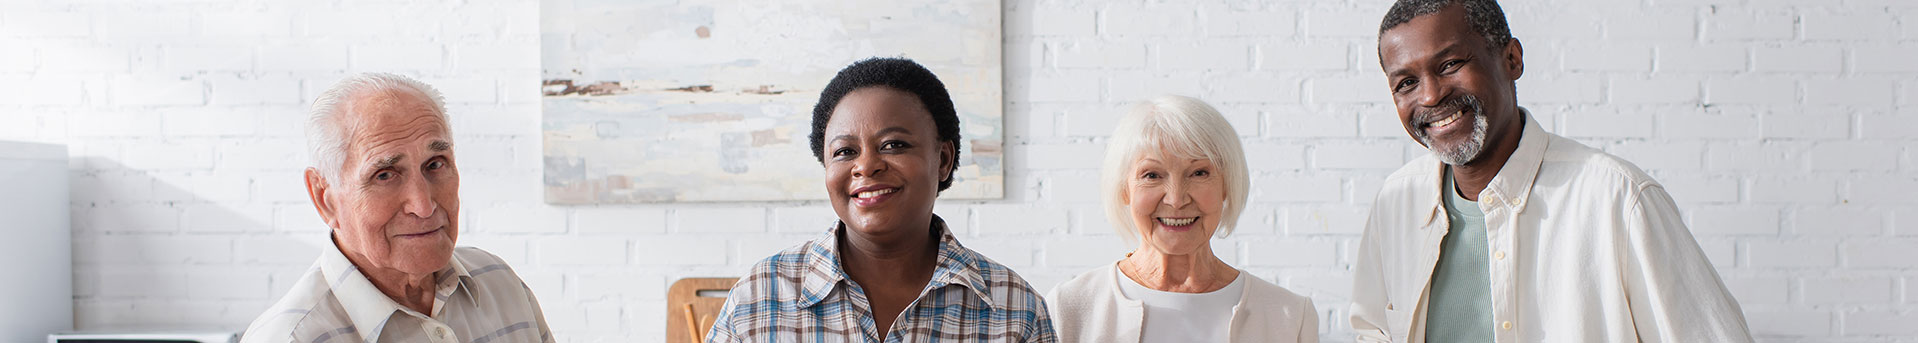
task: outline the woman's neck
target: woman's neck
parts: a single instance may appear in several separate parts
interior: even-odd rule
[[[1166,254],[1142,243],[1140,248],[1136,250],[1119,263],[1119,271],[1128,278],[1148,288],[1161,291],[1181,293],[1202,293],[1220,290],[1238,278],[1238,270],[1228,265],[1212,254],[1209,245],[1203,247],[1193,254]]]
[[[890,237],[868,237],[854,232],[850,229],[841,229],[839,235],[842,266],[851,278],[867,287],[880,286],[872,283],[905,282],[917,281],[922,284],[929,279],[936,264],[937,242],[930,228],[896,230],[901,234]]]

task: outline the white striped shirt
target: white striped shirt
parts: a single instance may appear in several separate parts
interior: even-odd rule
[[[436,300],[430,316],[404,307],[382,293],[335,246],[324,250],[323,254],[285,296],[252,323],[240,340],[245,343],[262,342],[431,342],[435,343],[554,342],[535,297],[519,277],[500,258],[477,248],[461,247],[456,249],[446,269],[437,272]]]

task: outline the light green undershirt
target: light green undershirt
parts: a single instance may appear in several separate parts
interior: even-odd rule
[[[1443,239],[1440,256],[1432,275],[1429,305],[1426,320],[1426,342],[1493,342],[1486,224],[1483,213],[1476,202],[1465,199],[1459,195],[1448,165],[1445,174],[1445,207],[1450,227]]]

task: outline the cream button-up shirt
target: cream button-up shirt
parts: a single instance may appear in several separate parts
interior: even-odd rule
[[[478,248],[462,247],[455,249],[448,266],[437,273],[436,296],[430,316],[401,306],[379,290],[333,245],[324,251],[319,259],[294,286],[292,290],[252,323],[241,339],[242,343],[263,342],[430,342],[435,343],[554,342],[537,301],[531,291],[503,260]]]
[[[1527,118],[1518,148],[1478,197],[1486,221],[1493,330],[1496,342],[1751,342],[1743,313],[1684,224],[1673,201],[1661,185],[1631,163],[1545,131],[1522,109]],[[1356,258],[1350,320],[1360,342],[1423,342],[1431,277],[1449,223],[1442,205],[1443,166],[1429,154],[1411,162],[1387,178],[1373,204]]]

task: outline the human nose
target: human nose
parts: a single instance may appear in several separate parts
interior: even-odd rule
[[[1447,88],[1433,82],[1429,82],[1420,86],[1416,92],[1416,99],[1418,104],[1423,107],[1436,107],[1442,104],[1448,93]]]
[[[431,183],[422,175],[415,174],[406,182],[401,195],[404,202],[403,209],[406,213],[419,218],[429,218],[434,214],[438,207],[432,196],[435,185]]]
[[[1187,181],[1182,178],[1178,178],[1169,182],[1165,193],[1161,199],[1162,203],[1173,208],[1179,208],[1184,206],[1192,201],[1187,191],[1188,188]]]
[[[887,170],[888,166],[877,154],[871,153],[861,154],[853,160],[852,174],[856,177],[872,177]]]

